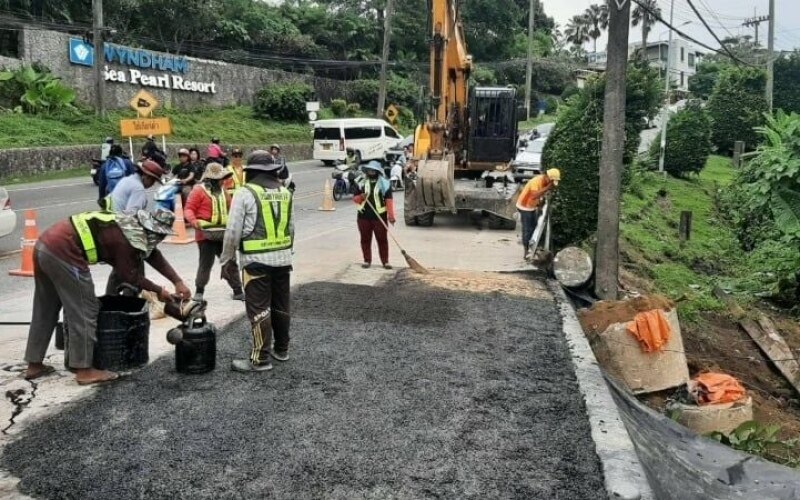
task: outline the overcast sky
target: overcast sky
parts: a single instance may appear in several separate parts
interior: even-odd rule
[[[745,19],[753,16],[755,8],[759,16],[768,14],[768,0],[691,0],[720,39],[734,35],[754,34],[754,29],[741,26]],[[775,0],[776,10],[776,49],[791,49],[800,46],[800,0]],[[678,26],[688,20],[693,22],[679,29],[713,47],[719,47],[694,13],[686,0],[675,0],[675,18],[674,25]],[[600,0],[539,0],[543,5],[546,13],[554,18],[562,28],[572,16],[580,13],[593,3],[599,3]],[[666,28],[659,23],[650,33],[649,38],[654,40],[667,38]],[[670,0],[657,0],[665,20],[668,20]],[[759,40],[766,47],[767,23],[762,23],[759,28]],[[634,27],[630,35],[631,42],[641,39],[641,31]],[[605,38],[602,42],[598,41],[598,50],[605,45]],[[590,43],[585,46],[589,49]]]

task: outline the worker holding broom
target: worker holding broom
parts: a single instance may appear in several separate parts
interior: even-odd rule
[[[363,257],[362,267],[366,269],[371,267],[372,261],[372,240],[373,234],[377,241],[380,259],[384,269],[391,269],[392,267],[389,263],[388,224],[395,224],[394,205],[390,181],[385,178],[384,171],[380,163],[373,160],[361,168],[366,174],[357,181],[356,194],[352,200],[359,206],[357,220]]]

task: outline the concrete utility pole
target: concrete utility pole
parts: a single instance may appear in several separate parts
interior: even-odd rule
[[[769,112],[772,113],[773,109],[774,66],[774,58],[775,60],[774,49],[775,23],[775,0],[769,0],[768,42],[768,51],[766,93],[766,98],[768,105]]]
[[[534,26],[535,24],[535,12],[536,0],[530,0],[529,11],[528,38],[527,64],[526,71],[526,101],[525,103],[527,119],[530,119],[531,115],[532,79],[533,55]]]
[[[666,145],[667,128],[669,117],[669,97],[672,74],[671,74],[673,62],[672,63],[673,55],[672,47],[673,35],[673,30],[669,29],[668,39],[667,60],[667,65],[665,73],[665,105],[662,114],[661,127],[660,150],[658,168],[660,173],[664,172],[665,153]],[[670,26],[673,26],[674,14],[674,0],[671,0],[670,9]],[[648,49],[644,48],[645,52]]]
[[[377,118],[383,117],[386,104],[387,82],[387,68],[390,49],[391,33],[391,26],[394,7],[394,0],[387,0],[385,9],[384,20],[384,35],[382,56],[379,93],[377,109]]]
[[[102,0],[92,0],[93,18],[94,67],[95,89],[95,114],[100,117],[105,117],[105,106],[104,102],[105,86],[103,67],[104,56],[103,7]]]
[[[619,252],[619,220],[622,170],[625,136],[626,83],[630,8],[630,0],[617,0],[609,3],[609,33],[603,129],[603,140],[600,169],[596,263],[596,279],[595,292],[599,298],[614,300],[618,298]]]

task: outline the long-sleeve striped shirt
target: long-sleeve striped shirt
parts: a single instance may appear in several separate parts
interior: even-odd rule
[[[238,189],[234,195],[229,212],[222,252],[220,259],[222,265],[235,258],[242,239],[250,235],[255,230],[258,214],[258,201],[249,189]],[[272,267],[283,267],[292,265],[292,249],[249,254],[239,253],[239,265],[242,269],[249,264],[256,263]],[[277,192],[282,184],[276,179],[274,183],[268,182],[260,185],[268,192]],[[294,235],[294,209],[292,208],[289,227],[291,234]]]

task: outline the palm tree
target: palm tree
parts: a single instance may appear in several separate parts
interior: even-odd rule
[[[590,39],[588,32],[589,32],[589,25],[585,16],[583,15],[574,15],[569,21],[564,31],[565,40],[577,47],[582,47],[584,43],[588,42]]]
[[[592,39],[595,53],[597,52],[597,40],[602,34],[603,30],[607,29],[609,21],[608,5],[604,3],[600,5],[596,4],[591,5],[584,13],[583,15],[586,20],[588,37]]]
[[[632,25],[637,26],[641,25],[642,33],[642,39],[641,54],[643,59],[646,59],[647,47],[647,38],[652,26],[657,22],[657,18],[641,5],[637,4],[632,13]],[[642,0],[642,4],[650,11],[659,16],[661,16],[661,10],[656,0]]]

